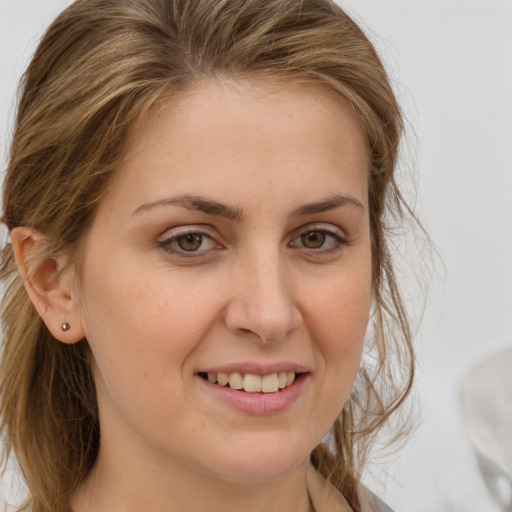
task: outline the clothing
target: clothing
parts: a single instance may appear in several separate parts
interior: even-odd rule
[[[352,512],[351,508],[340,492],[328,481],[309,464],[307,475],[307,484],[308,490],[315,512]],[[362,487],[360,494],[363,512],[393,512],[390,508],[366,488]]]

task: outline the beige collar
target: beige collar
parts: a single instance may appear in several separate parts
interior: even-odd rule
[[[340,492],[314,468],[311,462],[308,467],[306,480],[309,494],[315,512],[354,512]],[[359,484],[359,498],[361,502],[361,510],[364,512],[394,512],[388,506],[367,489],[364,485]]]
[[[307,487],[315,512],[353,512],[351,508],[345,499],[339,491],[314,468],[312,464],[309,464],[307,472]]]

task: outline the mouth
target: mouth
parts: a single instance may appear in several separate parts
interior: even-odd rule
[[[244,374],[238,372],[226,373],[213,373],[199,372],[198,376],[216,385],[250,393],[257,393],[266,394],[277,393],[291,386],[294,382],[301,374],[293,372],[282,372],[263,375],[252,374],[248,373]]]

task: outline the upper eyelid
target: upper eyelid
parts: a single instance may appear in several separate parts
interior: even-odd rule
[[[185,225],[169,228],[162,232],[157,238],[157,243],[159,247],[163,248],[167,251],[189,257],[198,257],[212,251],[214,248],[197,251],[192,251],[188,252],[181,249],[174,249],[170,246],[180,238],[192,234],[196,234],[208,238],[216,245],[218,249],[225,246],[225,244],[222,238],[215,229],[210,226],[202,224],[193,224],[191,225]]]
[[[293,239],[305,233],[313,231],[320,231],[339,236],[340,238],[347,239],[348,237],[346,231],[339,227],[331,223],[323,223],[313,223],[307,224],[296,229],[292,232],[291,239]]]
[[[206,224],[193,224],[187,225],[183,225],[165,229],[158,237],[158,241],[165,241],[165,239],[173,238],[186,235],[186,234],[195,233],[208,236],[215,240],[222,239],[222,235],[213,226]],[[323,231],[339,237],[345,240],[348,238],[345,230],[331,223],[314,222],[299,227],[292,230],[291,234],[287,236],[288,240],[293,240],[298,236],[311,231]]]
[[[214,229],[210,226],[205,224],[193,224],[191,225],[185,225],[172,227],[165,230],[158,236],[158,240],[163,241],[162,239],[167,238],[174,238],[188,234],[195,233],[208,236],[215,239]]]
[[[330,245],[334,245],[337,244],[340,245],[346,245],[349,243],[345,238],[334,232],[325,230],[322,230],[326,235],[331,237],[335,242],[336,243]],[[300,238],[301,238],[302,234],[307,233],[310,231],[306,231],[297,236],[292,238],[288,244],[290,246],[295,241]],[[321,248],[313,249],[316,251],[320,251],[324,248],[325,250],[327,247],[321,247]],[[311,231],[315,231],[316,230],[311,230]],[[307,246],[306,249],[308,249]]]

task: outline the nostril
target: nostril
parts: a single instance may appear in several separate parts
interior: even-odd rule
[[[228,330],[247,339],[253,339],[265,342],[276,342],[284,340],[291,332],[301,325],[302,317],[300,312],[292,298],[291,293],[286,284],[275,285],[276,279],[272,279],[264,286],[259,282],[252,286],[247,285],[237,291],[237,295],[228,302],[223,319]]]
[[[242,334],[253,335],[257,335],[252,330],[245,328],[239,328],[238,331]]]

